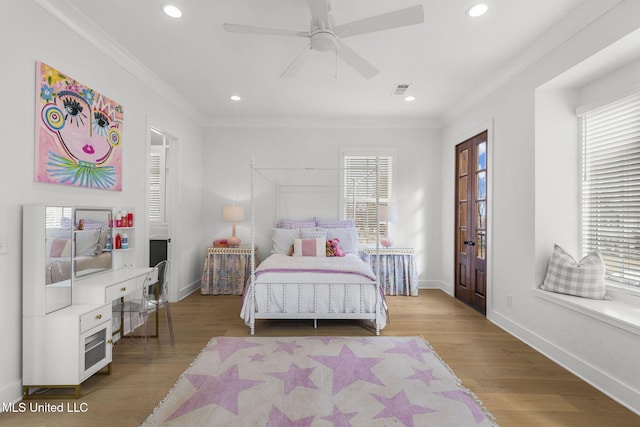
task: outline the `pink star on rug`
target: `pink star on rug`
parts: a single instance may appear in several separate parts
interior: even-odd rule
[[[394,341],[395,346],[391,349],[385,351],[385,353],[397,353],[406,354],[411,357],[419,361],[424,362],[423,354],[427,353],[431,353],[431,350],[418,345],[416,339],[408,341]]]
[[[302,346],[298,345],[295,341],[287,342],[285,342],[277,341],[278,346],[274,351],[274,352],[283,351],[293,355],[296,349],[298,348],[302,348]]]
[[[441,379],[433,375],[433,369],[423,370],[425,371],[419,370],[414,368],[414,374],[411,376],[407,378],[410,379],[416,379],[421,381],[427,385],[429,386],[431,381],[433,380],[437,380]]]
[[[284,384],[284,393],[286,397],[294,388],[298,387],[304,387],[318,389],[318,388],[309,377],[315,368],[302,369],[292,363],[289,367],[288,371],[277,373],[268,373],[272,376],[283,380]]]
[[[308,356],[311,358],[332,369],[333,371],[333,396],[356,381],[361,380],[380,385],[384,385],[371,370],[377,364],[384,358],[361,358],[355,355],[350,348],[344,345],[341,350],[339,356]]]
[[[294,421],[287,417],[288,416],[274,406],[269,414],[269,418],[267,422],[266,427],[280,427],[284,426],[291,427],[309,427],[313,421],[315,417],[314,416],[303,418],[299,420]]]
[[[374,344],[374,340],[369,338],[362,338],[360,341],[362,345],[372,345]]]
[[[264,383],[264,381],[245,380],[239,378],[239,372],[237,364],[233,366],[223,373],[218,376],[214,376],[191,374],[185,374],[184,376],[196,389],[189,399],[182,404],[176,411],[167,418],[167,422],[180,416],[213,403],[226,409],[234,414],[238,415],[238,396],[241,391],[249,389],[259,384]]]
[[[452,391],[445,391],[435,393],[450,399],[457,401],[467,406],[467,407],[473,416],[476,422],[478,423],[484,420],[486,416],[481,407],[475,400],[464,391],[458,390]]]
[[[343,339],[342,337],[328,336],[318,336],[314,337],[310,337],[306,339],[313,340],[319,340],[326,345],[332,340],[337,339]]]
[[[408,399],[404,391],[401,391],[391,398],[372,394],[385,408],[374,417],[375,419],[380,418],[394,417],[408,427],[414,427],[413,418],[414,415],[436,412],[436,410],[412,404]]]
[[[260,346],[260,344],[252,343],[246,341],[242,339],[233,338],[229,337],[217,337],[214,344],[206,348],[207,351],[218,351],[220,357],[220,361],[223,362],[229,357],[237,351],[245,348],[249,348],[253,347]]]
[[[322,418],[328,421],[332,422],[334,427],[351,427],[350,419],[359,413],[357,412],[343,413],[339,410],[337,406],[334,405],[334,411],[332,415],[324,417]]]

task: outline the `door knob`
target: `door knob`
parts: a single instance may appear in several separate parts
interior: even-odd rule
[[[475,246],[475,242],[467,240],[463,242],[465,243],[464,244],[468,246]]]

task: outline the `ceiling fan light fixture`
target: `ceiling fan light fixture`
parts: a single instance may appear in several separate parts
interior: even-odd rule
[[[172,18],[177,18],[175,19],[182,17],[182,12],[179,8],[174,5],[170,4],[163,4],[161,7],[164,13],[168,16]]]
[[[474,17],[472,18],[478,17],[484,15],[488,10],[488,6],[483,3],[479,3],[472,6],[468,9],[466,13],[469,17]]]
[[[240,101],[242,98],[238,95],[231,95],[229,98],[230,100],[235,101]]]

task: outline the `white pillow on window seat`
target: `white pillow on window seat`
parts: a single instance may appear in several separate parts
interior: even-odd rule
[[[578,262],[568,253],[558,245],[554,245],[554,250],[550,260],[546,276],[542,285],[540,288],[544,290],[554,292],[593,299],[605,299],[605,267],[603,259],[599,251],[597,250],[587,255]]]

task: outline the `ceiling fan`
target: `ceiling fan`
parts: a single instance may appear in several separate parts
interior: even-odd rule
[[[285,70],[280,77],[284,78],[293,76],[307,59],[312,51],[323,52],[333,52],[366,79],[372,78],[379,72],[374,66],[344,43],[342,39],[358,35],[416,24],[424,23],[424,12],[422,4],[382,14],[340,25],[334,25],[334,20],[331,14],[329,0],[307,0],[311,15],[310,29],[308,31],[262,27],[224,23],[224,29],[229,32],[309,38],[309,44],[293,61]]]

